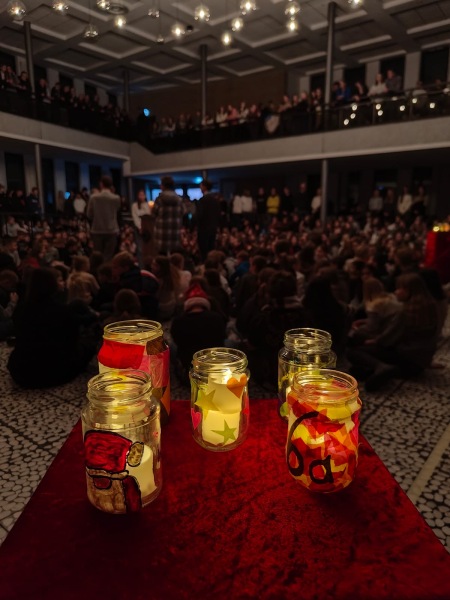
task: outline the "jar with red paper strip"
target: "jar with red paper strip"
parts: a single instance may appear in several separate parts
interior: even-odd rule
[[[150,375],[153,387],[153,396],[161,403],[161,423],[164,424],[168,422],[170,411],[170,350],[164,339],[162,326],[159,322],[147,320],[131,320],[113,323],[104,327],[103,344],[98,355],[99,372],[103,373],[111,369],[126,369],[130,368],[144,371]]]
[[[345,488],[353,481],[358,461],[359,416],[361,405],[356,380],[349,375],[338,371],[324,369],[313,372],[301,373],[294,376],[292,388],[287,397],[289,405],[289,421],[286,451],[286,459],[289,472],[299,483],[311,491],[322,492],[335,492]]]
[[[160,452],[160,405],[152,395],[151,378],[146,372],[130,370],[109,370],[91,379],[88,384],[87,402],[82,411],[82,419],[85,465],[88,499],[98,509],[111,514],[134,513],[151,503],[158,495],[162,486],[162,476]]]
[[[194,354],[190,372],[191,392],[191,415],[193,438],[204,448],[218,452],[232,450],[241,444],[246,438],[249,421],[249,409],[248,382],[250,374],[247,368],[247,356],[239,350],[228,348],[210,348],[198,352]]]

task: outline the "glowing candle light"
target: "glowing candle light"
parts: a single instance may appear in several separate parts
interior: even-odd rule
[[[245,370],[247,363],[245,355],[237,350],[223,349],[211,349],[194,354],[193,367],[190,374],[192,391],[191,402],[191,414],[194,439],[205,448],[218,451],[228,450],[237,446],[245,439],[248,423],[249,408],[247,386],[249,373]],[[213,363],[216,370],[209,371],[205,368],[210,358],[212,352],[213,359],[223,363],[223,368],[218,370],[218,362]]]
[[[322,369],[314,373],[300,373],[294,377],[293,387],[287,398],[290,408],[286,455],[288,468],[292,476],[305,487],[311,491],[332,492],[340,490],[348,486],[354,477],[358,459],[358,446],[359,414],[361,406],[356,381],[349,375],[335,371]]]

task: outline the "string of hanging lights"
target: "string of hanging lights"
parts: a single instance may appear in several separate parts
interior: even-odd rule
[[[236,5],[238,16],[233,17],[230,23],[231,30],[225,30],[221,36],[221,42],[228,47],[233,41],[233,33],[238,33],[245,27],[245,17],[258,9],[256,0],[236,0]],[[108,0],[96,0],[96,8],[102,12],[114,15],[114,26],[122,30],[127,24],[126,15],[129,11],[120,1]],[[301,9],[298,0],[288,0],[285,6],[284,13],[287,18],[286,26],[289,32],[296,33],[300,28],[299,16]],[[12,21],[22,21],[27,13],[26,5],[20,0],[10,0],[7,5],[7,12]],[[199,22],[208,22],[211,18],[211,10],[205,3],[201,3],[194,9],[194,19]],[[178,5],[177,7],[177,17],[170,30],[173,36],[178,39],[184,36],[189,31],[193,31],[191,26],[186,27],[178,18]],[[70,8],[65,0],[52,0],[52,9],[59,14],[66,14]],[[98,28],[90,22],[86,27],[82,36],[87,39],[95,39],[99,36]],[[159,0],[153,0],[152,5],[148,11],[148,16],[155,19],[160,19]],[[365,0],[347,0],[349,5],[353,8],[360,8]],[[164,43],[160,24],[157,43]],[[92,10],[89,2],[89,15]],[[228,14],[228,0],[226,6]]]

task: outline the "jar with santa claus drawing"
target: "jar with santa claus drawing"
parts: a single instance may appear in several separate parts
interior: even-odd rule
[[[152,394],[152,385],[150,376],[146,372],[135,370],[110,370],[91,379],[88,384],[87,402],[82,411],[82,422],[88,499],[95,507],[105,512],[116,514],[136,512],[151,503],[158,495],[162,486],[162,474],[160,452],[161,429],[160,424],[160,405]]]

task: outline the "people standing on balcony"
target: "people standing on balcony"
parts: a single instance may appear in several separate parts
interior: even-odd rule
[[[242,214],[243,222],[246,222],[252,224],[254,223],[253,200],[251,193],[249,189],[245,189],[241,197]]]
[[[18,92],[27,96],[30,97],[32,92],[28,74],[26,71],[22,71],[17,84],[17,90]]]
[[[256,203],[257,222],[260,228],[265,227],[266,222],[267,200],[264,188],[259,186],[255,201]]]
[[[100,191],[91,195],[87,209],[87,216],[91,223],[91,236],[93,241],[94,249],[102,253],[106,263],[114,256],[117,244],[117,239],[119,231],[118,216],[121,204],[120,197],[112,191],[113,187],[113,182],[110,176],[104,175],[100,181]]]
[[[177,250],[180,245],[180,233],[184,211],[182,198],[174,191],[175,185],[173,178],[169,176],[164,176],[161,180],[161,192],[155,201],[152,214],[155,218],[154,229],[154,233],[155,245],[158,252],[162,254],[168,254]]]
[[[378,73],[375,78],[375,82],[370,88],[368,94],[369,97],[375,100],[383,97],[387,95],[388,89],[385,82],[382,74]]]
[[[394,96],[402,92],[402,80],[401,76],[396,74],[391,68],[387,72],[386,80],[385,82],[387,90],[388,95]]]

